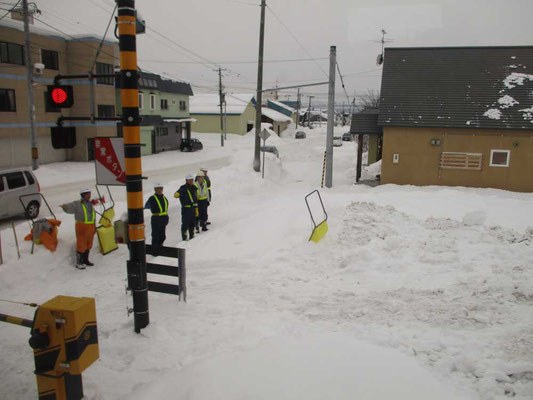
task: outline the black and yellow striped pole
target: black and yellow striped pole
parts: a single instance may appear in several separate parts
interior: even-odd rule
[[[0,313],[0,320],[1,322],[5,322],[13,324],[30,328],[32,327],[33,321],[31,320],[26,319],[18,317]]]
[[[138,80],[136,42],[136,17],[134,0],[116,0],[118,12],[118,21],[122,110],[122,118],[125,155],[126,182],[128,213],[128,229],[130,258],[127,263],[128,279],[128,285],[132,292],[133,298],[134,330],[138,333],[149,324],[148,297],[144,222],[143,209],[142,174],[140,138],[140,124],[138,96]]]
[[[327,155],[327,151],[324,152],[323,166],[322,175],[321,184],[321,188],[325,187],[324,186],[325,173],[326,167]]]

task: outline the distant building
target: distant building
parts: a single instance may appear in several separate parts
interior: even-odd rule
[[[32,49],[32,64],[41,63],[45,65],[45,70],[41,75],[35,74],[33,88],[35,103],[36,129],[38,138],[39,162],[43,164],[69,160],[84,161],[89,159],[89,144],[94,137],[117,136],[116,122],[112,121],[99,121],[94,124],[85,121],[65,123],[65,126],[76,126],[76,146],[71,149],[55,149],[52,145],[50,127],[55,126],[59,116],[90,116],[90,86],[87,80],[77,79],[72,81],[62,80],[62,84],[74,84],[74,107],[67,109],[56,109],[46,102],[45,92],[57,74],[65,75],[86,74],[92,67],[101,38],[94,36],[64,37],[56,32],[30,26]],[[31,165],[31,152],[26,71],[24,56],[24,43],[23,22],[9,20],[6,16],[0,23],[0,167]],[[95,85],[95,110],[98,116],[115,116],[116,111],[114,78],[98,78]],[[118,64],[118,43],[105,40],[96,62],[95,73],[106,74],[114,73],[114,66]]]
[[[390,48],[385,50],[378,124],[383,127],[383,155],[381,179],[383,183],[488,187],[525,192],[533,191],[533,73],[533,46],[510,46],[504,47]]]
[[[290,117],[293,122],[296,122],[297,116],[297,110],[293,108],[282,102],[273,100],[267,100],[267,107],[274,110],[279,112],[289,117]]]
[[[279,136],[288,127],[291,122],[293,122],[292,118],[275,110],[270,108],[262,107],[261,109],[262,113],[262,117],[261,122],[269,123],[272,124],[272,130]]]
[[[142,117],[140,131],[142,145],[141,150],[142,155],[158,153],[163,151],[179,149],[182,139],[191,137],[191,125],[195,120],[189,115],[189,99],[193,94],[190,84],[162,78],[160,75],[142,72],[139,81],[139,112]],[[117,90],[117,104],[121,104],[120,90]]]
[[[226,102],[223,111],[227,121],[227,133],[243,135],[253,129],[255,125],[256,112],[254,94],[226,94],[225,98]],[[190,116],[197,120],[193,127],[194,132],[207,133],[221,133],[220,112],[220,103],[218,94],[197,94],[190,99]]]

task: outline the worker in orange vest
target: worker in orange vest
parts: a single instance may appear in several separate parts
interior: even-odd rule
[[[75,228],[77,244],[77,249],[75,267],[79,269],[84,269],[88,266],[93,266],[94,264],[89,261],[89,253],[92,247],[94,236],[96,231],[95,226],[95,212],[93,204],[91,200],[91,191],[85,188],[80,190],[81,199],[70,203],[62,204],[61,207],[66,213],[73,214],[76,222]]]

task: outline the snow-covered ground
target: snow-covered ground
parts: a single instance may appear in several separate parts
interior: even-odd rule
[[[100,359],[83,374],[86,399],[412,399],[533,399],[533,195],[488,189],[383,185],[375,188],[354,184],[356,144],[348,141],[334,151],[333,189],[320,189],[326,126],[307,131],[307,140],[271,137],[266,144],[278,146],[280,158],[267,153],[265,179],[252,170],[253,136],[230,136],[222,150],[219,135],[198,135],[206,150],[188,155],[174,152],[148,157],[145,170],[194,168],[213,159],[224,159],[210,172],[213,182],[213,201],[210,208],[211,229],[187,243],[179,240],[179,203],[170,196],[184,180],[181,172],[164,184],[171,205],[166,244],[187,248],[188,303],[178,302],[177,297],[150,292],[150,325],[139,334],[133,332],[133,319],[125,314],[132,300],[124,294],[127,252],[124,247],[104,257],[93,250],[96,266],[80,271],[71,267],[74,244],[72,217],[55,210],[63,223],[59,231],[59,247],[54,255],[39,245],[31,256],[29,241],[21,244],[21,260],[17,260],[12,231],[6,227],[1,230],[4,265],[0,265],[0,299],[44,302],[59,294],[96,297]],[[1,323],[0,399],[32,399],[36,397],[32,352],[27,343],[27,329]],[[328,214],[329,232],[319,244],[308,241],[312,226],[304,200],[305,194],[319,188]],[[58,183],[90,180],[87,163],[44,166],[54,180],[39,176],[45,196]],[[0,312],[32,319],[33,309],[0,301]],[[27,230],[27,224],[18,224],[19,243]],[[117,216],[126,209],[125,202],[117,201]],[[76,198],[76,191],[64,194],[66,198]],[[146,197],[151,191],[150,185],[145,186]],[[320,215],[315,201],[313,213]]]

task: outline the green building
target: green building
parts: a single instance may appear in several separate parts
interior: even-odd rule
[[[193,95],[191,86],[187,83],[164,79],[160,75],[142,72],[139,81],[139,111],[142,118],[140,132],[142,145],[141,150],[142,155],[147,155],[169,150],[179,149],[182,140],[186,138],[191,139],[191,123],[195,121],[189,115],[189,96]],[[121,107],[120,90],[117,90],[117,104]]]

